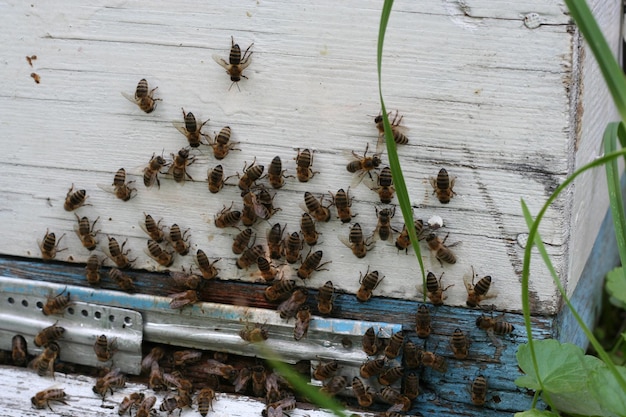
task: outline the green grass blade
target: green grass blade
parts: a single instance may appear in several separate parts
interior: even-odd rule
[[[618,110],[623,121],[626,122],[626,80],[620,66],[614,57],[612,52],[586,1],[576,0],[564,0],[567,6],[578,27],[585,38],[597,61]]]
[[[626,265],[626,220],[621,189],[619,170],[617,160],[612,160],[605,165],[606,171],[610,205],[612,216],[621,263],[622,265]],[[617,137],[623,140],[626,136],[622,123],[615,122],[609,124],[605,130],[603,139],[605,152],[607,154],[615,151],[617,147]],[[624,274],[624,279],[626,279],[626,269],[623,268]]]
[[[402,171],[396,147],[386,109],[384,102],[382,91],[382,58],[385,34],[393,4],[393,0],[385,0],[382,11],[378,38],[377,59],[378,83],[379,94],[383,119],[387,152],[397,197],[410,238],[411,243],[417,258],[422,276],[422,285],[426,285],[426,276],[425,272],[417,235],[413,226],[414,222],[411,204],[408,192]],[[424,291],[423,298],[425,302],[426,292]]]

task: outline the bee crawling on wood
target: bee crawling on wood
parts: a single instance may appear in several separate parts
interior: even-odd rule
[[[319,288],[317,297],[318,305],[317,303],[319,314],[330,314],[333,308],[334,294],[334,287],[333,283],[329,279],[324,285]]]
[[[488,275],[482,278],[477,282],[475,283],[476,274],[472,265],[471,270],[471,281],[468,274],[465,274],[463,278],[466,289],[468,294],[466,302],[467,306],[474,308],[478,306],[483,300],[496,297],[496,294],[492,291],[489,295],[488,293],[491,287],[492,277]]]
[[[67,248],[59,249],[58,247],[60,242],[65,235],[64,233],[57,241],[55,234],[51,232],[47,228],[47,230],[42,241],[37,241],[41,251],[43,260],[50,260],[54,259],[57,253],[62,251],[67,250]]]
[[[204,279],[207,280],[213,279],[217,277],[219,273],[219,269],[214,264],[221,260],[221,257],[212,262],[210,262],[205,252],[198,248],[196,255],[196,263],[201,272]]]
[[[470,341],[467,335],[461,330],[457,328],[454,332],[450,339],[450,347],[456,359],[467,359],[469,352]]]
[[[149,91],[148,83],[146,79],[141,79],[138,83],[135,92],[134,96],[124,92],[121,93],[126,99],[135,104],[143,111],[147,113],[153,112],[156,108],[156,102],[163,99],[153,97],[154,91],[158,90],[158,86],[150,90]]]
[[[180,228],[177,224],[173,224],[169,229],[169,235],[168,239],[170,243],[176,252],[181,255],[184,256],[188,254],[190,246],[188,242],[189,238],[188,233],[190,232],[190,228],[182,232]]]
[[[144,212],[144,221],[139,223],[140,226],[145,233],[153,240],[158,243],[162,242],[165,236],[163,229],[164,228],[161,224],[162,218],[157,223],[151,215]]]
[[[216,166],[212,169],[208,170],[207,175],[208,188],[210,192],[214,194],[219,192],[223,187],[227,179],[232,176],[224,177],[224,171],[221,164]]]
[[[410,237],[405,223],[402,230],[396,239],[395,245],[398,251],[405,250],[405,253],[408,254],[408,249],[411,245]],[[420,218],[414,221],[414,226],[416,235],[419,241],[423,239],[422,236],[425,230],[423,222]]]
[[[416,332],[419,338],[423,339],[428,338],[430,334],[432,329],[431,324],[431,314],[429,309],[425,304],[421,304],[418,308],[415,319],[416,327]]]
[[[193,178],[187,171],[187,167],[191,165],[195,162],[195,156],[189,157],[189,150],[185,148],[179,149],[178,155],[171,154],[172,158],[172,162],[169,169],[168,169],[167,173],[172,175],[175,182],[179,183],[183,183],[187,178],[193,182]]]
[[[439,280],[433,272],[429,271],[427,275],[426,282],[426,293],[429,299],[434,306],[439,306],[443,305],[444,301],[447,297],[445,296],[444,292],[454,285],[454,283],[444,288],[441,283],[442,278],[444,273],[440,275]],[[423,294],[423,286],[422,288],[421,294]]]
[[[358,214],[352,214],[351,210],[352,200],[354,199],[349,196],[349,188],[346,192],[344,189],[339,189],[334,196],[330,191],[329,193],[332,199],[332,204],[334,204],[337,210],[337,214],[342,223],[346,223],[350,222],[352,218]]]
[[[372,296],[373,290],[377,288],[384,278],[384,276],[380,278],[378,271],[369,272],[369,266],[364,276],[361,272],[359,279],[360,287],[356,294],[357,301],[363,302],[368,301]]]
[[[306,149],[301,152],[298,148],[298,153],[295,159],[297,167],[296,168],[296,176],[299,182],[307,182],[314,177],[315,174],[320,172],[318,171],[313,171],[311,167],[312,167],[313,163],[313,151]]]
[[[118,415],[123,415],[127,413],[131,414],[131,408],[135,408],[140,406],[144,399],[144,394],[139,392],[134,392],[124,398],[118,407]]]
[[[174,251],[170,252],[163,249],[155,240],[149,239],[147,242],[147,247],[145,250],[148,255],[155,260],[161,265],[167,267],[171,266],[174,261]]]
[[[374,232],[374,237],[381,240],[386,241],[389,239],[393,239],[393,233],[395,230],[391,225],[391,220],[395,215],[395,207],[391,208],[393,209],[385,208],[379,211],[376,207],[376,214],[378,219],[378,223],[376,228]]]
[[[478,375],[472,382],[470,386],[471,400],[474,405],[478,406],[482,406],[487,402],[486,398],[488,387],[486,378],[482,375]]]
[[[234,39],[231,35],[231,47],[229,57],[229,62],[227,62],[216,54],[212,56],[216,63],[223,67],[229,75],[232,82],[229,91],[236,83],[239,90],[238,83],[242,77],[248,79],[242,72],[251,64],[251,56],[253,52],[248,51],[254,45],[253,43],[247,48],[242,56],[240,46],[234,43]]]
[[[94,232],[95,225],[99,219],[99,216],[91,225],[87,216],[80,217],[75,213],[77,220],[78,224],[74,228],[77,235],[81,241],[82,245],[87,249],[91,251],[95,249],[97,244],[96,235],[101,230],[95,230]]]
[[[302,263],[300,267],[297,271],[298,277],[304,280],[311,277],[312,273],[315,271],[329,270],[322,267],[328,264],[333,262],[331,261],[321,263],[323,253],[321,250],[312,253],[309,250],[309,253]]]
[[[362,258],[366,256],[367,252],[373,248],[375,243],[372,238],[364,238],[363,231],[359,223],[355,223],[350,229],[348,236],[342,235],[338,235],[338,239],[347,247],[351,249],[353,254],[358,258]]]
[[[443,262],[450,264],[455,264],[457,260],[455,255],[450,248],[459,244],[461,242],[456,242],[452,244],[446,246],[445,243],[449,235],[449,233],[442,241],[435,233],[430,233],[426,238],[427,243],[431,251],[439,262],[443,268]]]
[[[273,189],[277,189],[281,188],[284,184],[284,179],[290,177],[284,175],[285,170],[282,169],[282,162],[279,156],[275,156],[271,162],[268,168],[268,180]]]
[[[160,181],[157,174],[161,173],[161,169],[168,165],[165,159],[160,155],[156,155],[156,157],[154,153],[149,161],[147,166],[144,167],[143,172],[143,180],[144,184],[147,188],[151,188],[156,182],[158,188],[160,188]]]
[[[38,409],[43,409],[47,406],[50,410],[50,411],[54,412],[51,407],[50,404],[51,401],[59,402],[63,404],[68,405],[66,401],[69,398],[62,388],[50,388],[45,390],[38,392],[31,398],[31,402],[34,407]]]
[[[382,162],[380,158],[381,154],[382,153],[378,152],[369,157],[367,155],[369,148],[369,142],[362,157],[352,150],[352,154],[355,159],[347,164],[346,168],[348,172],[355,174],[355,176],[351,184],[352,188],[356,187],[363,179],[366,174],[371,177],[371,171],[376,170]]]
[[[182,110],[184,122],[176,121],[172,122],[173,126],[187,138],[190,147],[196,148],[202,144],[202,139],[208,136],[201,132],[202,127],[209,121],[209,119],[198,125],[195,116],[190,112],[186,113],[182,107]],[[188,151],[186,156],[179,153],[180,158],[179,163],[187,163]]]
[[[390,204],[393,198],[395,192],[395,188],[393,185],[393,180],[390,168],[391,167],[385,166],[378,175],[376,184],[371,181],[366,184],[369,188],[378,193],[379,197],[381,203],[386,204]]]
[[[308,295],[308,291],[305,287],[300,287],[293,290],[293,291],[288,299],[284,301],[278,306],[277,311],[282,319],[286,319],[287,320],[295,316],[301,307],[306,303]]]
[[[491,333],[498,335],[503,335],[512,333],[515,329],[513,325],[503,320],[504,314],[503,314],[496,318],[490,317],[483,314],[476,319],[476,326],[482,330],[486,330],[488,334]]]
[[[119,268],[129,268],[136,259],[130,260],[127,256],[131,249],[124,250],[127,240],[124,241],[120,247],[116,239],[111,237],[107,236],[109,243],[108,242],[109,257],[116,265]]]
[[[84,205],[91,205],[85,203],[87,198],[86,190],[82,189],[74,191],[74,184],[72,184],[66,195],[66,198],[64,204],[64,209],[67,211],[73,211]]]
[[[275,280],[272,285],[267,287],[264,292],[265,297],[268,301],[273,302],[286,298],[291,294],[296,286],[296,280],[279,279],[281,280]]]
[[[330,206],[323,206],[324,195],[320,196],[319,202],[310,192],[306,191],[304,195],[304,206],[305,210],[309,212],[317,221],[324,222],[328,222],[331,216],[328,207]]]
[[[116,268],[109,269],[109,277],[124,291],[131,293],[135,291],[134,281],[129,275]]]
[[[214,156],[217,160],[221,160],[225,158],[231,150],[237,150],[237,151],[241,150],[235,147],[239,142],[231,142],[230,140],[232,131],[230,127],[226,126],[220,130],[220,132],[216,134],[214,139],[209,138],[209,145],[212,147]]]
[[[241,218],[241,211],[232,210],[233,203],[228,209],[226,206],[219,212],[215,215],[214,219],[214,223],[216,227],[221,228],[232,227],[236,227],[239,222]]]
[[[123,201],[127,201],[134,197],[137,193],[137,189],[129,186],[136,181],[126,181],[126,172],[124,168],[119,168],[114,177],[113,183],[111,185],[105,184],[97,184],[99,188],[106,192],[110,193],[114,195],[119,199]]]
[[[405,135],[406,127],[400,125],[401,121],[402,123],[403,116],[399,116],[399,112],[397,109],[393,120],[390,120],[390,124],[393,137],[395,143],[403,145],[408,143],[408,137]],[[385,131],[384,130],[384,123],[383,116],[379,114],[379,115],[375,117],[374,121],[379,132],[379,140],[384,140]],[[392,113],[390,112],[388,116]]]
[[[443,204],[448,204],[452,198],[456,194],[453,189],[455,182],[455,177],[450,178],[448,172],[443,168],[441,168],[436,178],[431,176],[429,179],[430,183],[433,188],[433,194],[436,194],[439,201]]]
[[[118,367],[110,371],[102,377],[97,379],[92,391],[102,397],[103,401],[108,391],[113,395],[113,389],[119,389],[124,387],[126,383],[127,379],[125,375],[121,371]]]

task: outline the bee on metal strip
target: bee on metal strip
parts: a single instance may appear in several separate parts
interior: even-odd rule
[[[138,83],[135,92],[134,96],[124,92],[120,93],[131,102],[137,105],[140,109],[146,113],[152,113],[156,108],[156,102],[163,99],[153,97],[154,93],[158,88],[157,86],[149,91],[148,83],[146,79],[141,79]]]
[[[84,205],[90,205],[85,203],[87,198],[86,190],[82,189],[74,191],[74,183],[67,192],[64,204],[64,209],[67,211],[72,211]]]
[[[252,343],[256,343],[264,341],[268,339],[269,335],[267,327],[263,325],[256,323],[253,327],[248,322],[245,327],[241,330],[239,334],[241,338],[245,341]]]
[[[347,386],[348,380],[346,376],[334,376],[325,384],[320,391],[330,396],[334,396],[341,391]]]
[[[117,342],[117,338],[112,338],[114,339],[110,340],[104,334],[97,337],[95,343],[93,347],[95,353],[98,360],[102,362],[106,362],[110,360],[114,354],[118,351]]]
[[[317,298],[318,304],[317,303],[319,314],[330,314],[333,308],[334,292],[334,287],[332,281],[328,280],[324,285],[320,287]]]
[[[65,293],[67,289],[63,289],[59,294],[53,297],[48,297],[47,300],[42,309],[43,315],[62,314],[69,305],[70,303],[70,292]]]
[[[426,238],[427,243],[431,251],[439,262],[442,267],[444,262],[451,264],[455,264],[457,260],[455,255],[450,248],[451,247],[456,246],[459,242],[454,243],[446,246],[445,243],[449,235],[449,234],[442,240],[435,235],[434,233],[430,233]]]
[[[85,248],[91,251],[95,249],[97,244],[96,235],[100,230],[94,231],[95,225],[99,219],[99,216],[91,225],[87,216],[80,217],[75,213],[77,220],[78,224],[74,228],[74,229],[82,244]]]
[[[418,337],[424,339],[429,337],[432,329],[431,324],[431,314],[429,308],[425,304],[421,304],[418,308],[415,319],[416,328],[416,332]]]
[[[478,306],[483,300],[496,297],[496,295],[492,290],[491,294],[488,294],[491,285],[492,277],[488,275],[480,279],[478,282],[474,283],[476,276],[472,265],[471,280],[467,273],[463,276],[465,286],[468,294],[466,302],[467,306],[474,308]]]
[[[360,287],[356,294],[357,301],[363,302],[368,301],[372,297],[372,293],[374,289],[376,289],[385,277],[384,276],[380,278],[379,277],[378,271],[369,272],[369,266],[364,276],[361,272],[359,279]]]
[[[293,336],[295,340],[301,340],[302,338],[307,336],[310,322],[312,318],[309,306],[303,305],[296,311],[296,319]]]
[[[65,332],[65,328],[56,325],[58,321],[54,323],[54,324],[43,329],[35,336],[34,341],[35,346],[39,347],[44,346],[59,339],[63,336]]]
[[[190,146],[194,148],[199,147],[203,143],[202,139],[208,136],[201,132],[202,127],[210,120],[208,119],[199,125],[198,124],[194,115],[190,112],[186,113],[183,108],[182,110],[184,122],[177,121],[173,121],[172,123],[176,129],[186,137]],[[184,157],[182,162],[186,161],[187,157]]]
[[[31,399],[32,405],[37,409],[43,409],[47,406],[51,412],[54,412],[50,405],[50,402],[58,402],[67,405],[69,404],[65,401],[69,398],[62,388],[51,388],[41,391],[37,392]]]
[[[391,129],[394,141],[397,144],[404,145],[408,143],[408,137],[405,135],[406,127],[400,125],[400,124],[404,116],[399,116],[399,113],[396,109],[396,113],[394,117],[390,122]],[[374,121],[379,132],[379,140],[384,140],[384,123],[382,114],[375,117]],[[388,115],[391,115],[391,111]]]
[[[448,173],[444,168],[441,168],[436,178],[431,176],[428,180],[433,188],[433,194],[436,194],[439,201],[443,204],[448,204],[452,198],[456,194],[453,190],[456,178],[454,177],[451,178]]]
[[[313,152],[308,149],[303,150],[301,153],[298,148],[298,153],[295,159],[297,167],[296,168],[296,176],[299,182],[307,182],[314,177],[315,174],[320,172],[318,171],[313,171],[311,167],[313,163]]]
[[[131,293],[135,291],[134,281],[132,279],[129,275],[124,273],[120,270],[116,268],[109,269],[109,276],[122,290],[127,292],[131,292]]]
[[[378,381],[381,385],[388,386],[393,384],[400,379],[401,379],[404,374],[404,368],[401,366],[394,366],[387,369],[381,373],[378,377]]]
[[[198,295],[197,291],[193,290],[189,290],[182,292],[169,295],[172,299],[170,303],[170,308],[175,309],[181,309],[188,305],[191,305],[199,301]]]
[[[332,199],[332,204],[334,204],[337,210],[337,214],[342,223],[347,223],[351,221],[357,214],[352,214],[351,210],[352,200],[349,195],[349,187],[347,192],[340,188],[334,196],[330,191],[329,193]]]
[[[232,82],[229,91],[236,83],[239,90],[238,82],[243,78],[249,78],[243,75],[243,71],[251,64],[251,56],[253,52],[249,51],[254,44],[253,43],[247,48],[242,56],[240,46],[234,43],[234,39],[231,35],[231,47],[229,57],[229,62],[227,62],[216,54],[212,56],[216,63],[223,67],[229,75]]]
[[[65,235],[64,233],[57,241],[55,234],[47,229],[47,230],[42,241],[38,241],[39,246],[41,251],[43,260],[51,260],[55,258],[57,253],[62,251],[67,250],[67,248],[59,249],[58,247],[60,242]]]
[[[367,379],[380,374],[384,371],[385,367],[385,360],[381,358],[376,359],[367,361],[360,366],[360,377]]]
[[[337,372],[339,368],[339,364],[337,360],[335,360],[328,362],[324,363],[320,362],[314,371],[312,377],[316,380],[323,381],[334,376]]]
[[[376,170],[382,162],[380,158],[381,153],[376,153],[369,157],[367,155],[369,148],[369,142],[362,157],[352,150],[352,155],[355,159],[346,165],[346,167],[348,172],[356,174],[350,186],[354,189],[361,182],[366,174],[371,178],[371,171]]]
[[[356,397],[358,402],[361,407],[369,407],[373,404],[374,397],[373,393],[369,387],[366,387],[362,380],[359,377],[355,376],[352,382],[352,388],[353,392]]]
[[[329,261],[322,263],[321,262],[323,254],[322,250],[311,253],[311,251],[304,260],[301,265],[297,272],[298,277],[304,280],[311,277],[312,273],[316,271],[328,270],[328,268],[323,268],[323,266],[333,262]]]
[[[366,331],[362,339],[362,348],[365,353],[369,356],[374,356],[379,352],[382,347],[382,341],[378,339],[377,333],[375,331],[373,327],[369,327]]]
[[[210,262],[205,252],[198,248],[196,255],[196,263],[201,272],[204,279],[209,280],[216,278],[219,273],[219,269],[214,266],[221,258],[219,258],[212,262]]]
[[[308,295],[308,290],[303,287],[299,287],[293,291],[288,299],[284,301],[278,306],[277,311],[280,315],[281,318],[287,320],[295,316],[299,309],[306,303]]]
[[[25,365],[28,356],[27,349],[27,343],[25,339],[22,335],[17,334],[12,337],[11,350],[11,356],[13,364],[17,366],[21,366]]]
[[[401,331],[394,333],[390,339],[388,344],[384,351],[385,357],[389,359],[393,359],[399,356],[401,350],[404,342],[404,333]]]
[[[156,183],[160,189],[160,181],[158,175],[161,169],[168,165],[163,157],[159,155],[155,155],[154,152],[148,164],[143,170],[143,182],[146,187],[150,188]]]

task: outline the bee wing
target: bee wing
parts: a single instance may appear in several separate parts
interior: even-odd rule
[[[136,104],[136,106],[139,102],[135,97],[135,96],[133,93],[132,95],[125,92],[121,92],[121,95],[134,104]]]
[[[107,184],[99,183],[95,184],[101,189],[106,192],[108,193],[115,194],[116,189],[114,186]]]
[[[474,280],[474,272],[472,268],[471,272],[466,272],[463,276],[463,281],[467,291],[470,291],[473,287],[472,281]]]
[[[231,65],[218,55],[217,54],[213,54],[212,56],[213,60],[221,66],[228,71],[230,69]]]
[[[185,126],[185,125],[184,121],[180,121],[176,120],[171,122],[174,127],[181,133],[185,136],[189,135],[188,134],[188,132]]]
[[[377,181],[373,177],[367,176],[369,177],[365,178],[362,180],[365,185],[373,191],[377,193],[379,189]]]
[[[240,66],[241,70],[247,69],[246,68],[250,65],[251,61],[251,57],[249,55],[245,61],[240,63]]]
[[[352,244],[349,240],[349,237],[344,235],[337,235],[338,239],[347,247],[351,249],[352,248]]]
[[[360,172],[355,173],[351,182],[350,187],[354,189],[355,188],[362,182],[364,177],[368,174],[368,171],[364,170],[358,171]]]

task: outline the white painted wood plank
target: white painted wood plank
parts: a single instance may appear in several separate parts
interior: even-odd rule
[[[216,196],[208,193],[204,181],[180,187],[165,179],[160,190],[139,187],[139,197],[124,204],[97,188],[96,184],[109,182],[119,166],[138,173],[154,152],[168,155],[187,143],[170,122],[181,118],[181,106],[201,120],[211,119],[206,130],[213,133],[228,123],[242,149],[223,161],[227,174],[232,174],[254,158],[266,165],[277,154],[294,174],[296,147],[317,149],[314,168],[321,172],[308,185],[289,181],[274,202],[283,209],[271,220],[295,229],[301,215],[300,202],[305,189],[318,193],[349,186],[345,153],[375,142],[377,134],[371,117],[378,113],[375,56],[380,4],[373,2],[299,4],[288,2],[261,2],[243,7],[237,2],[198,6],[195,2],[182,3],[106,2],[88,6],[68,1],[64,8],[6,2],[4,15],[13,17],[3,37],[7,46],[5,66],[0,67],[0,109],[6,116],[0,125],[5,150],[0,154],[2,202],[1,218],[3,234],[12,238],[0,243],[0,253],[38,257],[37,241],[49,227],[58,234],[67,233],[60,259],[83,262],[87,256],[72,231],[74,218],[60,207],[70,184],[87,189],[92,206],[79,209],[80,215],[101,216],[103,233],[128,238],[139,268],[153,269],[155,264],[142,253],[146,238],[137,225],[144,211],[191,229],[193,245],[221,258],[222,278],[250,280],[250,273],[236,270],[230,250],[231,231],[221,232],[208,222],[223,205],[240,199],[236,187],[228,187]],[[384,90],[388,106],[402,112],[412,142],[399,150],[417,217],[426,218],[435,213],[445,218],[451,241],[463,241],[455,250],[460,262],[446,269],[446,279],[457,284],[448,292],[451,305],[464,305],[465,291],[460,279],[471,266],[494,277],[498,309],[519,310],[519,276],[522,251],[514,239],[525,230],[519,202],[524,197],[534,214],[568,171],[570,107],[566,89],[571,79],[571,35],[557,5],[531,5],[558,23],[531,30],[523,26],[519,9],[500,13],[480,1],[471,7],[483,16],[473,27],[460,24],[448,9],[449,3],[429,2],[419,6],[399,2],[391,18],[385,49]],[[380,243],[364,260],[357,260],[335,235],[348,233],[347,227],[335,221],[321,226],[325,259],[332,259],[331,271],[316,273],[307,285],[317,287],[330,278],[341,288],[354,292],[359,287],[357,271],[371,266],[388,275],[378,294],[405,298],[417,296],[416,260]],[[252,61],[238,92],[211,56],[214,52],[227,57],[231,34],[244,47],[254,41]],[[556,269],[565,274],[567,200],[562,200],[550,211],[542,234],[555,256]],[[132,92],[141,77],[146,77],[162,99],[154,113],[146,115],[120,95],[120,91]],[[445,208],[435,200],[427,180],[443,166],[457,177],[456,196]],[[559,304],[551,281],[537,262],[532,285],[537,294],[536,312],[553,312]],[[353,191],[357,219],[369,234],[374,228],[376,195],[362,185]],[[207,168],[218,164],[205,148],[189,172],[196,180],[205,180]],[[428,269],[441,270],[424,247]],[[33,54],[38,56],[31,69],[23,57]],[[42,77],[37,86],[28,75],[34,71]],[[190,258],[174,266],[190,265]]]

